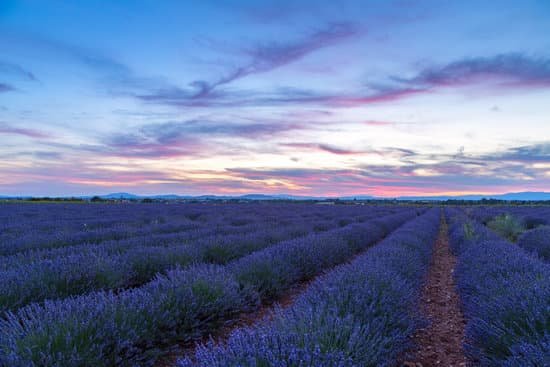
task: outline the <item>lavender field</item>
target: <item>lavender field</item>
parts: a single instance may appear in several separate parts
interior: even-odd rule
[[[431,0],[161,0],[0,0],[0,367],[550,367],[550,0],[451,1]]]
[[[0,208],[0,365],[10,366],[395,366],[422,359],[427,366],[431,357],[420,352],[427,342],[417,334],[422,330],[451,339],[457,330],[431,330],[444,315],[429,314],[422,305],[433,278],[432,270],[441,260],[437,252],[442,245],[448,247],[457,269],[447,269],[453,283],[446,291],[456,294],[463,334],[452,348],[460,348],[469,365],[498,366],[548,366],[550,353],[550,290],[549,239],[550,207],[435,207],[404,205],[323,205],[290,203],[200,204],[39,204],[3,204]]]

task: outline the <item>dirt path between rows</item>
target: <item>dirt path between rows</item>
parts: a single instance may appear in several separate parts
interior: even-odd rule
[[[456,264],[456,258],[451,252],[449,246],[447,225],[444,218],[442,218],[439,234],[435,244],[430,270],[421,298],[421,309],[430,322],[429,326],[416,333],[414,337],[415,349],[408,361],[402,365],[409,367],[419,367],[442,366],[449,367],[468,366],[468,361],[464,353],[463,344],[465,336],[465,321],[461,311],[459,297],[456,291],[453,275]]]
[[[300,283],[294,286],[290,289],[282,296],[271,302],[263,304],[253,312],[243,312],[235,319],[230,321],[228,325],[215,330],[196,341],[182,345],[177,345],[174,350],[161,357],[154,365],[156,367],[174,367],[178,359],[184,356],[193,356],[197,345],[205,343],[211,338],[218,343],[224,342],[236,328],[250,326],[271,317],[276,307],[284,309],[292,305],[297,297],[307,289],[307,288],[317,277],[314,278]]]

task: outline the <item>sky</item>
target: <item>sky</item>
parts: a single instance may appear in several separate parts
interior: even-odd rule
[[[109,0],[0,0],[0,195],[72,196],[126,191],[138,194],[215,194],[372,195],[376,196],[485,194],[524,191],[550,191],[550,2],[546,0],[456,1],[375,1],[205,0],[201,1]]]

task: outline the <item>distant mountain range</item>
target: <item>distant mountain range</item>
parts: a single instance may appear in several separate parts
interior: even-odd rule
[[[472,195],[450,196],[404,196],[397,198],[400,200],[436,200],[440,201],[449,200],[472,200],[493,199],[511,201],[537,201],[550,200],[550,192],[517,192],[515,193],[511,193],[488,195]]]
[[[273,195],[259,194],[249,194],[237,196],[227,195],[201,195],[197,196],[168,194],[166,195],[137,195],[129,193],[122,192],[118,193],[113,193],[105,195],[99,195],[100,198],[105,199],[125,199],[129,200],[134,199],[142,199],[146,198],[166,200],[186,199],[209,200],[229,200],[233,199],[252,200],[324,200],[328,198],[324,197],[304,196],[298,196],[282,194]],[[85,197],[90,198],[91,196]]]
[[[186,199],[205,200],[255,200],[259,201],[274,200],[288,200],[305,201],[334,200],[338,199],[347,201],[352,200],[380,200],[427,201],[466,200],[494,199],[512,201],[541,201],[550,200],[550,192],[523,192],[488,195],[471,195],[449,196],[402,196],[393,198],[362,195],[335,197],[307,196],[302,196],[282,194],[273,195],[263,194],[249,194],[237,196],[229,195],[201,195],[197,196],[169,194],[161,195],[139,195],[123,192],[117,192],[104,195],[98,195],[100,198],[113,200],[117,199],[134,200],[143,199],[147,198],[161,200],[182,200]],[[0,196],[0,199],[31,198],[31,196]],[[89,199],[93,196],[81,196],[81,198]]]
[[[394,199],[407,201],[418,200],[431,200],[435,201],[456,200],[471,200],[492,199],[512,201],[533,201],[550,200],[550,192],[523,192],[488,195],[471,195],[449,196],[402,196],[394,198],[385,198],[366,195],[347,196],[339,197],[303,196],[280,194],[276,195],[258,194],[250,194],[238,196],[200,195],[201,196],[177,195],[173,194],[167,195],[142,195],[144,196],[121,192],[99,196],[104,199],[140,199],[147,198],[167,200],[186,199],[209,200],[228,200],[232,199],[253,200],[332,200],[336,199],[343,200],[382,200],[386,199],[390,200]]]

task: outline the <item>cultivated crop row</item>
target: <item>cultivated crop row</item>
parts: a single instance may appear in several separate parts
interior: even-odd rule
[[[417,304],[422,284],[430,262],[432,248],[439,226],[439,210],[433,209],[427,213],[407,223],[377,245],[347,265],[343,265],[317,280],[289,308],[276,311],[272,319],[268,319],[256,326],[238,329],[232,333],[227,342],[219,345],[211,342],[198,348],[194,357],[180,360],[179,367],[224,367],[287,366],[350,366],[387,366],[395,364],[398,358],[409,346],[410,337],[422,323],[417,314]]]
[[[486,366],[545,366],[549,364],[550,348],[550,266],[536,257],[532,256],[520,247],[501,238],[477,221],[469,219],[463,213],[448,211],[451,218],[451,244],[459,260],[456,275],[458,287],[467,320],[467,351],[474,362]]]
[[[238,230],[233,234],[221,236],[218,231],[212,235],[199,238],[169,237],[176,242],[169,244],[155,236],[149,237],[145,240],[138,238],[101,245],[90,245],[40,251],[40,256],[34,253],[30,257],[40,258],[31,262],[25,256],[11,256],[4,261],[5,267],[0,273],[0,278],[4,279],[0,286],[0,311],[17,308],[29,303],[87,293],[94,290],[135,287],[152,279],[155,274],[165,271],[177,265],[184,266],[194,263],[209,263],[222,264],[282,241],[302,236],[309,233],[329,230],[340,226],[353,220],[363,220],[362,217],[348,220],[341,218],[329,220],[304,220],[285,226],[271,226],[266,223],[256,224],[244,232]],[[53,252],[55,257],[48,253]]]
[[[550,262],[550,226],[544,226],[532,229],[522,234],[519,238],[517,244],[521,247],[528,252],[535,254],[540,257],[543,261]]]
[[[93,290],[104,289],[126,288],[139,285],[149,280],[157,273],[178,265],[186,265],[196,262],[224,263],[282,240],[304,235],[312,230],[313,225],[305,222],[299,225],[285,226],[276,228],[265,226],[256,227],[251,231],[223,236],[217,234],[189,240],[188,236],[171,236],[172,244],[163,243],[156,237],[133,239],[102,246],[79,246],[78,252],[71,248],[66,251],[55,251],[56,257],[45,254],[49,258],[31,262],[25,257],[12,258],[8,268],[0,272],[0,277],[4,280],[0,285],[0,311],[17,308],[28,303],[86,293]],[[335,221],[326,225],[327,229],[337,227]]]
[[[539,257],[546,262],[550,262],[550,209],[547,207],[527,207],[505,206],[504,207],[476,209],[470,211],[470,217],[484,224],[505,239],[512,241],[527,251]]]
[[[470,217],[480,222],[485,223],[498,216],[511,215],[516,218],[527,229],[531,229],[537,226],[550,224],[550,208],[547,206],[478,206],[467,210]]]
[[[337,218],[326,218],[295,216],[290,213],[284,220],[274,220],[269,217],[259,216],[253,220],[237,221],[238,217],[231,220],[223,217],[211,218],[212,222],[203,224],[199,227],[195,227],[173,232],[157,232],[153,231],[144,235],[137,235],[122,239],[114,240],[106,240],[99,243],[93,243],[83,242],[71,245],[50,248],[46,247],[32,249],[5,256],[0,256],[0,269],[5,270],[24,264],[70,256],[88,254],[93,257],[97,253],[104,253],[114,255],[135,249],[138,246],[169,246],[175,244],[182,244],[191,243],[204,238],[209,238],[245,235],[254,232],[259,232],[264,228],[285,227],[295,227],[300,229],[300,225],[308,227],[297,231],[306,234],[306,230],[321,231],[331,228],[337,222],[340,226],[358,221],[364,221],[371,216],[348,216]],[[393,213],[388,210],[388,214]],[[383,214],[387,212],[379,212]]]
[[[294,205],[291,210],[280,205],[251,205],[246,207],[231,205],[224,206],[194,205],[136,205],[132,206],[102,205],[71,205],[61,206],[54,204],[42,204],[40,205],[7,205],[2,207],[2,213],[9,213],[11,216],[4,216],[0,222],[0,255],[8,255],[30,250],[44,248],[48,249],[81,244],[97,244],[105,241],[120,240],[157,234],[166,234],[205,229],[211,231],[220,226],[232,225],[234,228],[253,224],[270,222],[274,224],[303,219],[319,220],[336,218],[338,213],[343,217],[360,215],[361,209],[346,207],[332,211],[325,208],[308,208],[302,205]],[[73,214],[74,218],[67,218],[67,212]],[[281,211],[289,215],[281,216]]]
[[[219,326],[225,320],[229,320],[239,313],[250,310],[280,294],[298,282],[305,280],[328,268],[343,262],[380,239],[392,230],[416,215],[416,209],[407,209],[393,215],[363,223],[356,223],[322,233],[315,233],[260,250],[224,266],[204,264],[184,269],[176,268],[140,287],[118,292],[102,291],[56,301],[46,301],[42,304],[33,304],[8,313],[0,322],[0,362],[7,366],[92,366],[135,365],[146,364],[157,356],[157,347],[178,342],[188,342]]]

